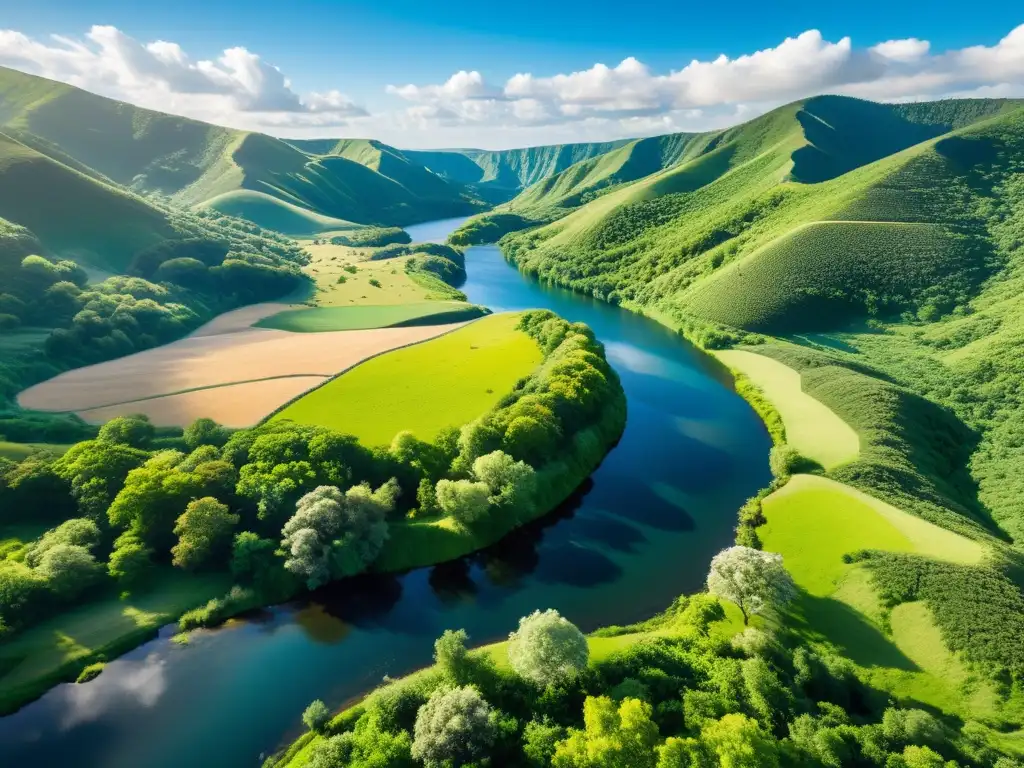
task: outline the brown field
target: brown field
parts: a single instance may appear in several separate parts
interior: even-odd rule
[[[375,354],[439,335],[458,325],[425,326],[304,334],[247,327],[259,318],[280,311],[288,305],[263,304],[224,314],[185,339],[123,358],[73,370],[24,390],[18,397],[19,404],[30,409],[55,412],[77,412],[89,422],[101,422],[119,414],[146,413],[159,425],[184,425],[203,415],[233,426],[251,425],[279,406],[327,378]]]
[[[117,405],[78,411],[78,415],[90,423],[101,424],[117,416],[133,414],[145,414],[157,426],[185,426],[201,417],[210,417],[227,427],[236,428],[250,426],[258,422],[279,406],[321,384],[329,378],[322,376],[292,376],[237,384],[231,384]]]

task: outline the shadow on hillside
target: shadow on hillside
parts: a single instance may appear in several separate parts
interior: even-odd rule
[[[919,667],[909,658],[875,625],[860,613],[841,601],[828,597],[817,597],[802,591],[788,613],[791,626],[805,639],[832,644],[838,652],[863,667],[884,667],[913,672],[920,671]]]

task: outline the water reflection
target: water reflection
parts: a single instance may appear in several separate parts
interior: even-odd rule
[[[155,705],[167,688],[166,659],[155,652],[140,661],[114,661],[100,675],[87,685],[64,685],[59,688],[56,705],[59,712],[60,729],[65,731],[87,722],[99,720],[110,710],[126,706],[139,707],[151,707]]]

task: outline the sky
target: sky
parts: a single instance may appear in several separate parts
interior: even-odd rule
[[[838,93],[889,102],[964,96],[1024,97],[1024,8],[1019,3],[988,0],[979,3],[860,0],[856,3],[732,1],[695,3],[643,0],[519,0],[513,4],[395,0],[353,3],[342,0],[286,0],[137,2],[133,0],[4,0],[0,16],[0,64],[143,106],[220,124],[289,137],[370,137],[404,148],[455,147],[499,148],[716,129],[744,121],[789,101],[821,93]]]

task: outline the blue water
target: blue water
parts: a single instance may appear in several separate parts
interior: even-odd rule
[[[676,595],[699,588],[713,553],[731,542],[738,505],[768,482],[769,437],[753,411],[729,388],[728,379],[708,358],[661,325],[620,309],[524,278],[492,247],[475,247],[467,253],[468,299],[500,311],[544,307],[594,328],[622,380],[628,399],[628,423],[621,441],[592,476],[560,510],[484,552],[453,563],[396,576],[359,578],[336,583],[298,604],[277,607],[221,629],[196,633],[187,648],[168,642],[173,630],[111,663],[97,679],[85,685],[60,685],[16,714],[0,719],[0,765],[68,768],[228,768],[253,765],[300,729],[299,716],[309,701],[319,697],[335,707],[379,683],[384,675],[396,676],[429,662],[433,641],[444,629],[464,627],[477,644],[502,637],[528,612],[553,606],[585,629],[640,619],[665,607]],[[408,227],[415,241],[443,240],[463,219]]]

